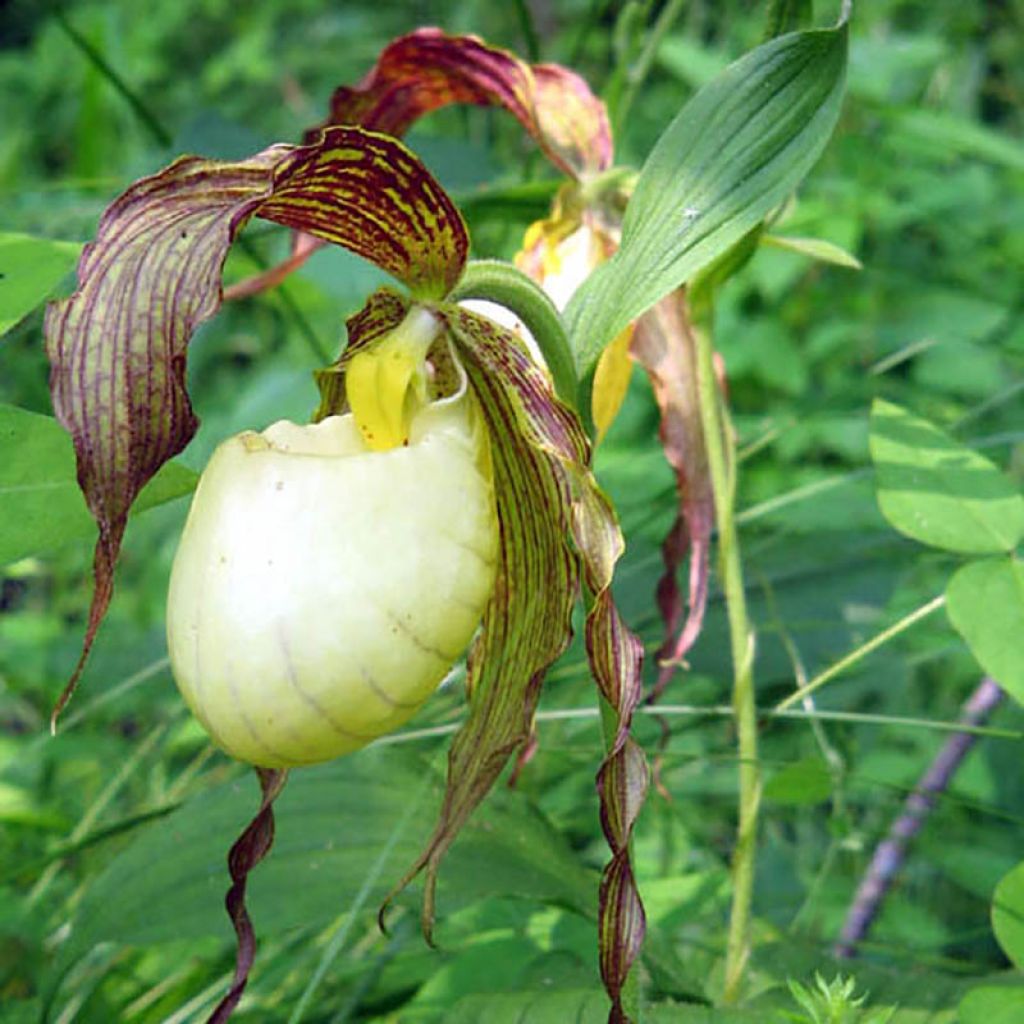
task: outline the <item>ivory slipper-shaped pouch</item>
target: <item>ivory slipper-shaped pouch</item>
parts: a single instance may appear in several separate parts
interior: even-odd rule
[[[171,575],[167,622],[172,671],[185,700],[221,748],[242,760],[268,769],[320,762],[359,748],[406,721],[426,701],[468,645],[493,590],[498,536],[487,434],[464,380],[455,395],[424,404],[410,419],[407,443],[382,451],[369,449],[351,412],[303,427],[282,420],[260,433],[244,432],[219,445],[196,491]]]

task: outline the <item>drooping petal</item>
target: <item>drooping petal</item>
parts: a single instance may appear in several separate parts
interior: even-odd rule
[[[665,571],[657,587],[657,600],[665,625],[665,638],[658,655],[661,667],[650,699],[657,700],[700,632],[706,606],[709,570],[709,552],[714,520],[714,501],[697,393],[695,342],[683,292],[675,292],[662,300],[638,322],[630,352],[649,375],[661,416],[660,435],[665,455],[675,474],[680,509],[662,548]],[[689,552],[688,600],[685,615],[676,577],[679,564]]]
[[[468,254],[468,235],[462,217],[449,197],[416,156],[393,138],[356,127],[331,127],[312,145],[290,148],[275,171],[272,187],[256,215],[342,246],[371,261],[406,285],[416,297],[440,299],[453,287],[460,275]]]
[[[594,94],[584,79],[573,71],[556,64],[533,65],[535,88],[535,104],[543,136],[549,149],[556,151],[576,173],[604,171],[611,167],[614,155],[612,136],[606,106]]]
[[[648,789],[648,772],[644,753],[629,735],[633,714],[642,696],[641,675],[643,644],[628,628],[617,611],[610,588],[615,564],[624,546],[613,509],[585,467],[570,466],[566,466],[574,480],[574,539],[582,559],[584,580],[591,597],[585,632],[588,658],[601,694],[616,714],[616,731],[597,776],[602,826],[613,857],[603,871],[599,897],[599,960],[602,977],[613,1004],[608,1024],[626,1024],[629,1020],[621,1001],[623,987],[642,945],[645,932],[645,916],[632,869],[629,846],[634,826]]]
[[[470,814],[490,789],[510,757],[527,740],[544,673],[569,643],[577,585],[576,560],[568,542],[569,491],[566,480],[534,438],[537,430],[573,458],[585,443],[569,411],[554,399],[549,382],[514,336],[497,325],[458,307],[443,307],[441,312],[458,344],[471,384],[489,427],[500,535],[496,586],[468,662],[469,716],[450,747],[447,789],[435,833],[398,888],[426,869],[423,923],[428,936],[432,927],[434,887],[441,860]]]
[[[334,92],[326,120],[305,134],[308,142],[327,126],[352,124],[401,138],[415,121],[433,111],[454,104],[502,107],[515,117],[558,169],[573,179],[611,167],[614,149],[606,107],[578,74],[556,64],[528,65],[509,51],[495,47],[472,35],[449,35],[436,28],[422,28],[392,41],[381,53],[371,71],[355,86],[340,85]],[[230,288],[228,298],[239,298],[275,286],[307,260],[323,243],[297,232],[289,259]]]
[[[235,931],[237,940],[236,964],[231,986],[209,1018],[207,1024],[222,1024],[228,1020],[243,995],[255,957],[256,947],[255,933],[246,906],[246,895],[248,875],[268,854],[273,844],[275,827],[273,804],[287,781],[287,770],[257,769],[260,784],[262,796],[258,811],[228,853],[228,866],[232,882],[225,899],[225,905]]]
[[[588,469],[589,447],[578,419],[553,395],[550,382],[514,335],[460,307],[442,307],[441,311],[460,346],[471,382],[490,427],[496,493],[502,533],[497,587],[469,662],[470,714],[450,748],[447,792],[435,833],[401,885],[425,868],[427,875],[424,924],[429,933],[433,912],[433,891],[440,862],[465,820],[487,793],[511,755],[527,743],[543,674],[568,643],[579,563],[591,598],[586,624],[587,653],[601,693],[617,714],[617,730],[598,775],[602,822],[613,856],[603,875],[600,921],[602,975],[613,1004],[611,1021],[626,1021],[620,998],[626,976],[639,951],[644,931],[644,915],[630,864],[629,839],[648,784],[643,751],[628,737],[632,714],[640,698],[642,645],[619,617],[609,586],[623,543],[613,510]]]
[[[356,87],[341,86],[333,95],[327,124],[358,124],[401,137],[418,117],[450,104],[467,104],[502,107],[517,118],[559,170],[575,178],[582,171],[603,170],[611,165],[612,148],[606,108],[578,75],[560,66],[547,64],[532,68],[509,51],[489,45],[474,35],[449,35],[436,28],[422,28],[392,41],[381,53],[375,66]]]
[[[185,387],[186,346],[197,326],[216,312],[221,300],[221,271],[229,247],[240,228],[255,214],[344,246],[374,262],[425,297],[441,297],[461,274],[469,242],[462,216],[420,162],[397,141],[356,128],[332,128],[307,147],[276,145],[244,161],[229,163],[186,157],[129,188],[102,216],[96,240],[85,249],[78,270],[78,290],[48,308],[45,325],[54,409],[75,443],[79,483],[100,529],[94,562],[95,588],[81,660],[53,715],[69,698],[112,594],[112,577],[129,508],[137,494],[163,463],[183,449],[198,427]]]

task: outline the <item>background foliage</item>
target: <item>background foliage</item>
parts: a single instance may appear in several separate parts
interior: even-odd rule
[[[878,512],[868,446],[870,404],[880,397],[925,417],[1024,481],[1024,104],[1024,10],[1018,0],[982,5],[877,1],[854,12],[849,97],[835,140],[777,226],[780,233],[821,237],[857,253],[863,272],[831,267],[789,251],[765,247],[719,298],[716,327],[741,447],[740,504],[762,709],[940,592],[965,559],[896,534]],[[188,502],[179,500],[139,515],[129,526],[113,608],[57,742],[44,733],[49,708],[75,661],[88,601],[89,533],[63,534],[0,571],[0,1020],[190,1021],[215,999],[232,963],[230,928],[221,908],[224,852],[255,804],[255,785],[187,719],[166,668],[162,622],[167,573]],[[619,161],[638,163],[688,94],[761,37],[765,12],[743,3],[686,3],[656,46],[647,30],[661,5],[584,2],[493,4],[182,0],[179,4],[77,3],[58,16],[44,5],[14,2],[0,17],[0,230],[84,242],[113,194],[181,151],[240,157],[321,120],[333,86],[359,78],[391,36],[430,23],[578,67],[612,104]],[[418,847],[438,796],[446,732],[461,713],[457,679],[416,719],[414,732],[336,764],[298,774],[280,802],[278,847],[251,883],[261,954],[240,1021],[601,1020],[593,913],[602,848],[592,774],[601,756],[600,728],[581,652],[574,648],[552,674],[542,706],[539,750],[512,792],[496,792],[477,816],[443,872],[437,951],[424,946],[415,926],[415,895],[393,913],[389,936],[376,932],[376,904]],[[828,955],[870,853],[940,744],[981,670],[940,610],[818,692],[819,719],[765,717],[761,739],[768,784],[757,879],[758,948],[744,1020],[772,1020],[778,1007],[798,1012],[784,981],[837,972]],[[939,1021],[962,1021],[992,1020],[1009,965],[988,920],[995,887],[1020,859],[1024,790],[1019,764],[1024,715],[1008,704],[939,802],[853,971],[874,1005],[899,1004],[896,1022]],[[636,735],[660,755],[659,786],[641,817],[635,854],[652,925],[644,967],[653,1020],[712,1020],[666,1004],[712,1002],[718,991],[736,799],[725,614],[713,594],[707,628],[658,716],[641,716]],[[379,277],[345,253],[322,250],[279,292],[226,307],[192,344],[189,378],[202,428],[182,460],[197,471],[222,436],[286,416],[304,420],[316,403],[310,371],[338,347],[343,323]],[[454,110],[432,115],[408,139],[467,210],[477,255],[510,256],[553,192],[546,170],[511,119],[492,111]],[[654,649],[661,634],[652,597],[674,500],[647,385],[636,374],[625,410],[597,456],[597,474],[618,504],[629,544],[617,587],[623,612]],[[0,339],[0,402],[50,413],[38,308]],[[1000,940],[1020,957],[1020,872],[1004,880]],[[284,252],[285,233],[258,226],[248,234],[265,260]],[[13,491],[0,468],[0,543],[15,530]],[[140,114],[84,50],[113,66],[145,108]],[[48,271],[55,285],[72,265],[75,251],[59,247]],[[16,423],[1,421],[4,464],[18,453]],[[251,256],[231,257],[229,280],[252,270]],[[53,451],[54,481],[67,480],[67,452]]]

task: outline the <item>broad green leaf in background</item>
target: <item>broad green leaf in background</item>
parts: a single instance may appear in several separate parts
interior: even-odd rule
[[[78,243],[51,240],[13,233],[0,233],[0,335],[6,332],[34,308],[42,303],[65,275],[74,267],[82,248]]]
[[[667,128],[644,165],[624,218],[621,249],[579,289],[565,311],[581,377],[605,347],[627,324],[728,249],[795,188],[819,156],[838,119],[845,77],[847,34],[845,22],[832,29],[795,33],[774,39],[739,59],[694,96]]]
[[[426,772],[424,762],[393,746],[381,746],[320,766],[295,772],[275,806],[276,834],[274,853],[251,877],[249,908],[260,934],[268,937],[290,927],[324,925],[351,907],[363,886],[370,883],[364,906],[372,913],[419,850],[435,819],[443,781]],[[251,815],[256,801],[255,785],[246,777],[212,788],[148,828],[95,879],[84,896],[62,959],[65,965],[100,942],[111,941],[140,945],[214,935],[228,939],[231,933],[222,898],[229,881],[225,860],[228,848]],[[597,876],[580,862],[564,839],[517,794],[499,789],[474,817],[453,849],[441,878],[442,925],[446,906],[487,895],[510,894],[571,907],[592,915],[596,906]]]
[[[55,549],[71,539],[93,535],[96,529],[77,483],[74,452],[69,434],[52,418],[13,406],[0,404],[0,520],[0,566],[28,556]],[[141,511],[191,492],[199,476],[179,463],[168,463],[143,491],[133,511]]]
[[[958,1005],[958,1024],[1017,1024],[1024,1019],[1024,986],[983,986],[970,991]]]
[[[608,1018],[608,999],[602,992],[591,990],[567,990],[556,992],[534,991],[470,996],[459,1001],[445,1020],[449,1024],[477,1024],[482,1021],[492,1024],[567,1024],[605,1024]],[[645,1008],[643,1019],[647,1024],[763,1024],[782,1019],[775,1014],[767,1015],[763,1012],[713,1008],[699,1005],[664,1005]]]
[[[1024,500],[1011,482],[988,458],[957,442],[933,424],[892,403],[876,399],[872,407],[870,422],[870,451],[875,466],[879,505],[883,514],[895,529],[916,541],[967,555],[1012,551],[1024,534]]]
[[[1009,959],[1020,969],[1024,968],[1024,862],[1021,862],[1002,879],[996,888],[992,902],[992,925],[998,942]]]
[[[1019,702],[1024,703],[1024,564],[1010,558],[981,560],[968,564],[956,572],[947,587],[947,613],[953,625],[962,636],[983,668]]]
[[[569,1020],[577,1024],[605,1024],[608,1018],[609,1000],[600,990],[569,990],[545,993],[541,989],[532,991],[469,996],[459,1000],[447,1018],[449,1024],[477,1024],[483,1020],[491,1024],[517,1024],[527,1020],[534,1024],[563,1024]]]
[[[828,767],[820,758],[810,757],[787,765],[779,770],[768,779],[764,789],[764,799],[775,803],[790,805],[809,805],[823,802],[830,797],[833,786],[832,777]]]

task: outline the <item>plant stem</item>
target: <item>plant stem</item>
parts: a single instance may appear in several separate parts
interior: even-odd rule
[[[809,682],[795,691],[777,705],[775,711],[784,711],[811,694],[853,665],[945,604],[945,595],[941,594],[913,611],[820,673]]]
[[[732,865],[732,901],[727,942],[723,1002],[730,1005],[738,1000],[745,967],[750,955],[752,903],[761,779],[757,750],[757,717],[753,672],[754,636],[748,619],[735,514],[735,471],[733,443],[715,372],[712,344],[709,333],[694,328],[696,338],[698,399],[715,502],[719,572],[728,615],[733,669],[733,707],[737,728],[739,768],[738,834]]]
[[[512,264],[496,260],[476,260],[468,264],[460,281],[448,296],[448,301],[457,302],[468,299],[483,299],[505,307],[517,316],[533,336],[548,366],[559,398],[573,409],[577,407],[578,385],[572,351],[559,313],[550,298],[539,285]]]

